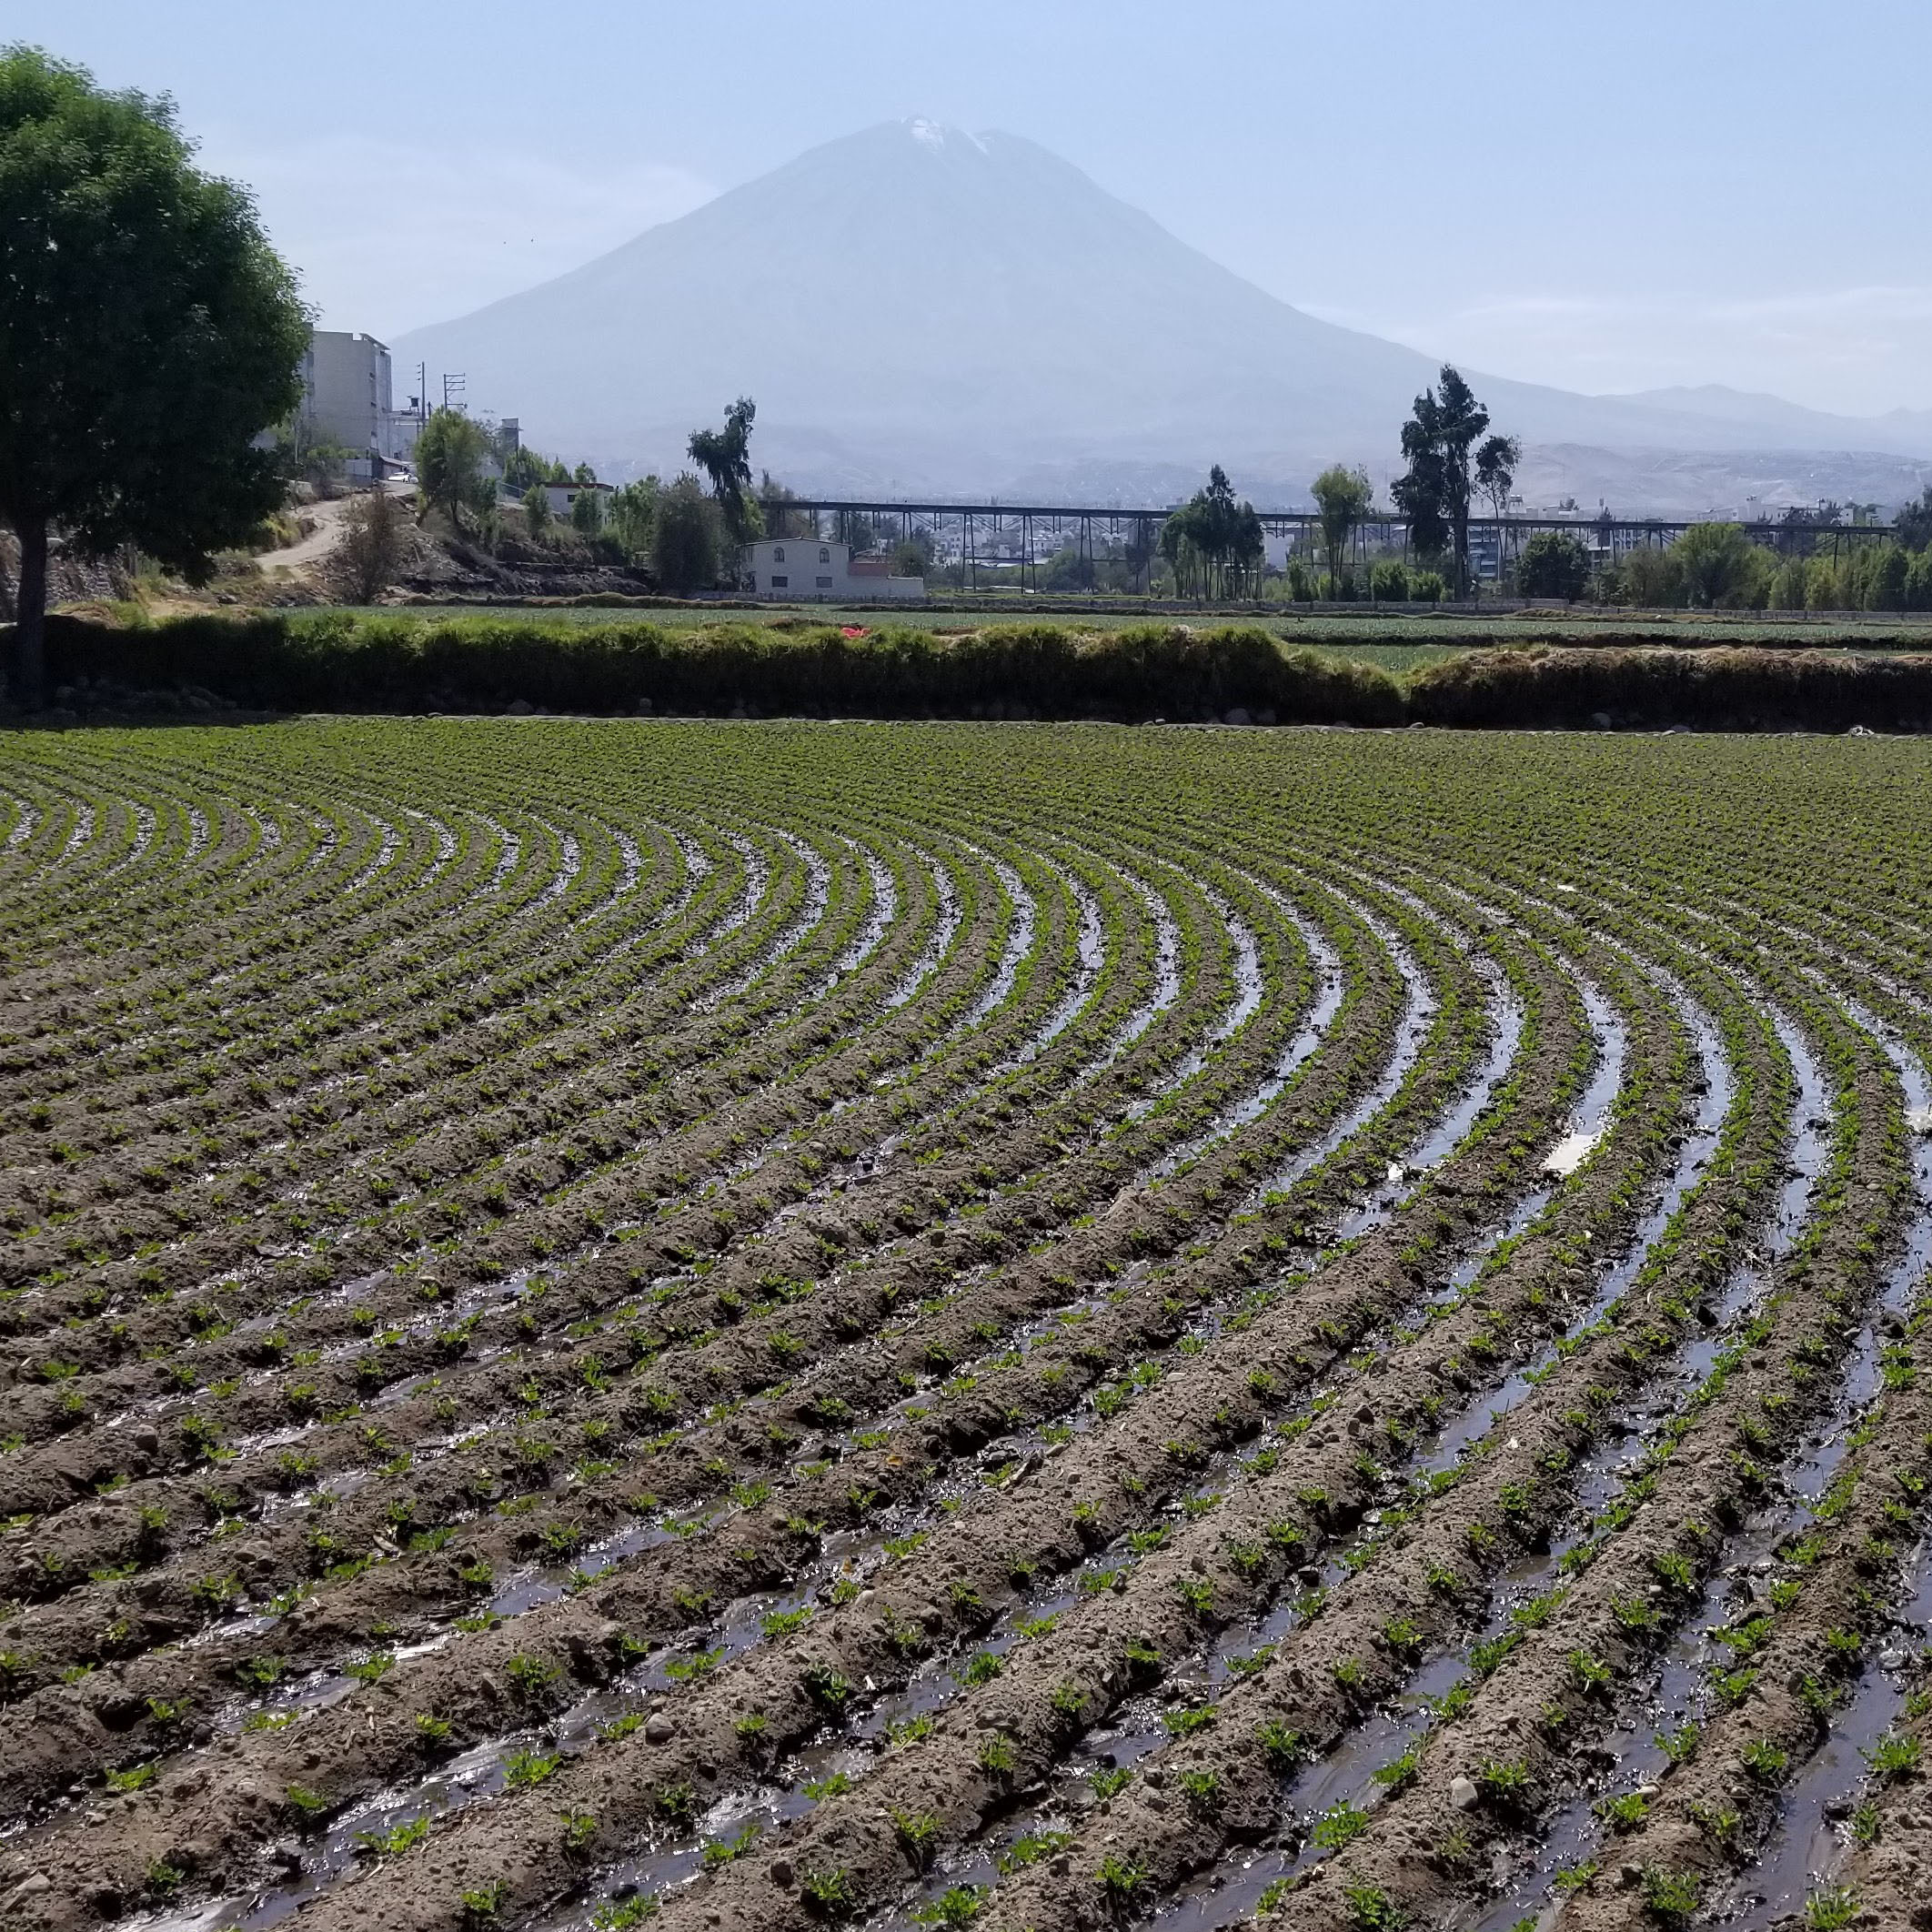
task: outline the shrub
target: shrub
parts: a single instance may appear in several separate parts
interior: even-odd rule
[[[829,625],[784,630],[733,622],[677,630],[645,622],[570,624],[529,618],[419,619],[333,612],[171,619],[135,633],[59,617],[49,622],[50,663],[57,679],[105,679],[138,687],[199,685],[242,704],[283,709],[411,709],[450,701],[498,709],[518,698],[556,710],[633,713],[644,699],[659,712],[721,713],[742,704],[767,712],[880,716],[966,716],[994,704],[1043,717],[1194,717],[1240,707],[1298,722],[1400,723],[1402,690],[1385,672],[1326,652],[1284,649],[1273,634],[1254,626],[1194,631],[1176,626],[1132,625],[1112,635],[1018,625],[953,638],[892,625],[855,639]]]
[[[1590,558],[1581,540],[1570,532],[1542,531],[1531,536],[1518,561],[1517,577],[1519,594],[1530,599],[1560,599],[1570,602],[1584,595],[1590,578]]]

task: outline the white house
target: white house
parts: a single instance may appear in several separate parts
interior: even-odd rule
[[[545,483],[542,487],[550,516],[555,521],[567,522],[570,521],[576,498],[588,490],[602,498],[602,508],[608,511],[609,498],[614,493],[614,486],[600,482],[589,485]],[[523,493],[512,493],[505,499],[522,503]]]
[[[873,602],[923,599],[926,592],[922,577],[894,577],[885,558],[852,557],[849,544],[788,538],[755,541],[741,548],[741,569],[744,588],[757,597],[783,601]]]

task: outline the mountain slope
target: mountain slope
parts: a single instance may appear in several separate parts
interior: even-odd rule
[[[531,440],[609,462],[676,463],[686,434],[742,392],[758,400],[758,458],[798,482],[824,487],[991,488],[1031,466],[1226,460],[1290,476],[1333,457],[1388,459],[1408,403],[1436,369],[1415,351],[1310,317],[1211,261],[1031,141],[911,123],[882,125],[823,146],[558,279],[394,344],[397,360],[464,372],[477,404],[519,417]],[[1716,451],[1752,443],[1831,448],[1835,420],[1777,406],[1763,427],[1667,397],[1596,398],[1486,377],[1480,387],[1500,426],[1542,442]]]

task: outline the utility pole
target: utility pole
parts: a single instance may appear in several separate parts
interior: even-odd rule
[[[467,376],[463,373],[449,374],[446,372],[442,377],[444,398],[443,406],[447,410],[452,407],[452,397],[461,398],[467,387]]]

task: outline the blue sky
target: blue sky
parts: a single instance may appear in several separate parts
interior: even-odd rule
[[[912,114],[1034,137],[1216,258],[1300,307],[1494,372],[1598,391],[1716,380],[1855,413],[1932,404],[1932,169],[1927,166],[1926,75],[1932,71],[1932,5],[1871,0],[1850,16],[1788,0],[1699,0],[1308,7],[1284,0],[983,0],[959,9],[880,0],[866,7],[649,0],[288,3],[285,0],[9,0],[2,31],[89,65],[104,82],[172,93],[208,165],[253,183],[272,232],[329,324],[392,335],[541,279],[834,136]]]

